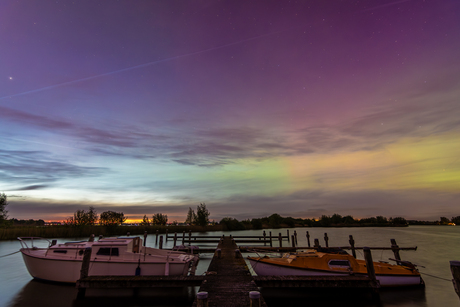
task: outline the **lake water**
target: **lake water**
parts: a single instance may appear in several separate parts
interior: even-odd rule
[[[412,226],[404,228],[303,228],[289,229],[291,235],[296,229],[299,246],[307,246],[306,231],[310,233],[312,244],[314,238],[318,238],[324,247],[324,233],[328,234],[330,246],[348,246],[349,235],[353,235],[356,246],[390,247],[390,239],[394,238],[400,247],[418,247],[417,251],[401,251],[401,258],[417,264],[426,284],[425,289],[382,289],[379,302],[372,301],[369,296],[335,291],[308,291],[285,289],[261,289],[268,306],[362,306],[398,307],[421,306],[437,307],[446,306],[459,306],[460,300],[453,288],[449,260],[460,260],[460,227],[446,226]],[[131,289],[111,290],[88,290],[86,299],[75,302],[76,292],[75,286],[46,283],[32,280],[25,267],[20,252],[3,258],[2,256],[18,251],[20,245],[18,241],[0,241],[0,306],[18,307],[39,306],[53,307],[80,306],[191,306],[198,288],[141,290],[137,297],[133,297]],[[385,260],[395,257],[391,251],[373,250],[372,255],[374,261]],[[209,232],[201,235],[220,235],[224,234],[243,235],[261,235],[263,231]],[[212,255],[204,253],[197,270],[197,275],[204,273],[209,265]],[[147,246],[155,246],[155,235],[148,235]],[[271,230],[273,235],[281,233],[286,236],[286,229]],[[172,247],[172,240],[163,245],[167,248]],[[58,239],[59,244],[72,239]],[[362,253],[358,252],[358,258],[363,258]]]

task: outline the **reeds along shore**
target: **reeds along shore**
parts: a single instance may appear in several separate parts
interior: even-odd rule
[[[7,228],[0,228],[0,240],[14,240],[18,237],[32,237],[55,238],[72,238],[89,237],[91,234],[107,236],[113,236],[126,235],[128,232],[132,235],[143,235],[145,231],[149,234],[163,233],[166,233],[166,229],[170,233],[180,233],[185,232],[223,231],[223,225],[205,226],[207,227],[195,226],[117,226],[113,227],[107,226],[63,226],[15,226]]]

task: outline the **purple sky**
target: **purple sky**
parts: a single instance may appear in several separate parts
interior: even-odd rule
[[[432,220],[460,215],[460,1],[454,0],[351,1],[173,1],[59,1],[3,0],[0,4],[0,191],[8,195],[10,217],[55,220],[68,217],[76,210],[94,206],[99,213],[107,210],[122,211],[132,220],[156,213],[168,214],[170,220],[184,221],[188,209],[204,202],[216,221],[226,216],[242,219],[267,216],[273,213],[295,217],[314,218],[335,213],[356,217],[382,216]]]

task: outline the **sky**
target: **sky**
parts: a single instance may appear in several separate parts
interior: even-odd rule
[[[158,213],[167,214],[170,221],[183,222],[189,209],[205,202],[212,221],[230,217],[240,220],[264,217],[276,213],[286,217],[315,218],[336,213],[360,218],[378,216],[431,220],[460,215],[460,2],[456,0],[281,1],[155,0],[92,1],[4,0],[0,4],[0,192],[8,196],[9,218],[61,220],[92,205],[98,213],[110,210],[124,213],[131,221]]]

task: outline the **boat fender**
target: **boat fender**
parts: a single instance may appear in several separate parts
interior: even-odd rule
[[[140,264],[140,258],[138,261],[138,266],[135,271],[135,276],[140,276],[141,271]]]

